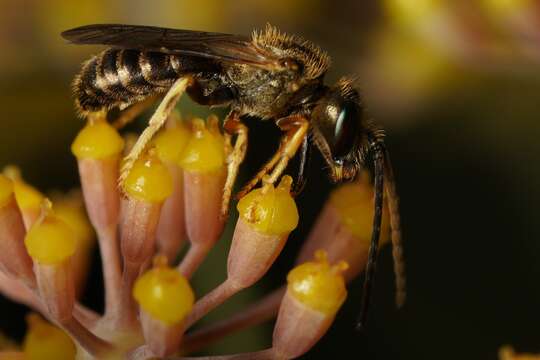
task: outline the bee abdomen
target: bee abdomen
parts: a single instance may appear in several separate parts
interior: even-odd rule
[[[181,59],[174,55],[155,52],[146,52],[128,49],[108,49],[86,62],[75,80],[74,87],[77,105],[82,112],[91,112],[118,106],[124,107],[139,101],[152,94],[166,91],[176,79],[194,71],[196,63],[192,60]]]

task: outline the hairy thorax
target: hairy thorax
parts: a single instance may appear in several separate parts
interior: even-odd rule
[[[262,119],[270,119],[282,117],[287,115],[288,109],[287,105],[290,99],[298,89],[299,80],[295,78],[295,74],[287,71],[279,72],[274,72],[261,69],[256,69],[243,65],[235,65],[228,69],[227,74],[229,80],[238,93],[238,95],[232,104],[232,108],[244,115],[255,116]]]

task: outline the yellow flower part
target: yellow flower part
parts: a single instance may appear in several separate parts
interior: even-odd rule
[[[172,178],[167,168],[157,157],[154,153],[150,154],[136,161],[125,181],[123,185],[127,194],[136,199],[152,203],[161,203],[173,192],[173,183]]]
[[[529,9],[532,10],[533,0],[482,0],[483,5],[486,9],[486,10],[495,14],[504,16],[516,11],[520,11]]]
[[[43,320],[38,314],[30,314],[27,318],[27,322],[29,328],[24,338],[23,349],[26,360],[66,360],[75,359],[76,353],[76,348],[72,340],[65,332]]]
[[[237,207],[241,217],[249,224],[258,231],[267,234],[279,235],[290,232],[297,227],[299,218],[298,212],[295,201],[290,194],[290,190],[292,182],[292,178],[286,174],[281,180],[280,184],[275,188],[270,184],[265,184],[262,188],[251,191],[240,200]]]
[[[350,183],[340,186],[330,194],[330,201],[337,210],[341,218],[342,222],[354,236],[363,241],[370,241],[371,237],[374,211],[373,200],[374,195],[371,187],[366,186],[366,184]],[[388,212],[386,206],[383,209],[383,220],[382,218],[380,245],[389,242],[389,230]]]
[[[440,0],[417,0],[413,1],[409,0],[386,0],[386,8],[389,14],[397,20],[404,23],[413,24],[413,26],[416,22],[424,20],[429,17],[448,6]]]
[[[27,209],[39,209],[40,205],[44,198],[44,195],[32,186],[22,181],[15,181],[14,184],[15,197],[19,206],[22,210]]]
[[[166,266],[166,260],[158,258],[161,263],[140,277],[136,282],[133,291],[133,296],[142,308],[153,317],[168,325],[173,325],[181,322],[191,310],[194,303],[195,296],[186,278],[173,268]]]
[[[76,203],[70,199],[60,199],[54,203],[54,212],[57,217],[68,225],[72,229],[80,243],[78,246],[87,247],[93,244],[94,236],[94,231],[82,206],[82,204]]]
[[[326,252],[319,249],[315,255],[315,261],[302,264],[294,268],[287,276],[288,288],[288,292],[296,299],[310,308],[326,315],[333,316],[338,310],[345,300],[347,295],[347,292],[342,272],[348,268],[348,264],[342,261],[337,264],[332,266],[328,263]]]
[[[185,126],[181,125],[174,128],[167,129],[158,135],[154,141],[157,154],[161,161],[165,162],[178,163],[181,159],[182,152],[185,148],[190,137],[190,132]]]
[[[111,156],[120,154],[124,146],[124,141],[115,128],[114,128],[104,120],[97,120],[89,123],[81,130],[75,139],[71,147],[72,153],[79,159],[84,159],[88,158],[93,159],[103,159]]]
[[[225,164],[224,139],[218,131],[208,129],[202,119],[194,119],[192,123],[193,127],[193,132],[182,154],[179,164],[184,170],[192,172],[212,172],[223,168]]]
[[[9,200],[14,192],[14,188],[12,180],[1,174],[0,175],[0,207],[5,205]]]
[[[39,219],[29,230],[25,238],[25,246],[30,256],[36,261],[43,264],[52,265],[60,263],[73,255],[76,249],[76,238],[74,232],[68,225],[53,214],[49,204],[49,209],[45,209],[46,214]]]
[[[22,179],[20,169],[15,166],[7,166],[4,170],[4,175],[12,180],[14,185],[13,190],[14,190],[17,203],[21,210],[32,209],[39,209],[40,206],[45,197],[37,189],[32,186],[28,184]]]

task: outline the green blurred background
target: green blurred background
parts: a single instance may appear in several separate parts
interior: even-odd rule
[[[59,36],[60,31],[83,24],[109,22],[152,25],[246,34],[268,22],[313,41],[328,51],[335,61],[327,78],[330,83],[345,74],[355,74],[371,117],[388,129],[387,144],[393,158],[401,201],[409,290],[407,306],[397,312],[393,305],[393,280],[390,251],[383,250],[369,330],[366,334],[354,334],[353,325],[361,294],[361,277],[351,285],[349,298],[329,333],[304,359],[346,358],[346,353],[369,359],[493,359],[502,344],[510,344],[520,351],[540,352],[538,329],[540,321],[540,232],[539,228],[540,194],[540,4],[534,0],[387,0],[383,1],[263,0],[165,0],[161,1],[123,0],[0,0],[0,165],[19,164],[26,179],[45,192],[55,189],[69,189],[78,183],[75,161],[68,147],[83,122],[75,116],[69,86],[82,61],[100,48],[68,46]],[[301,222],[271,273],[252,290],[240,295],[210,320],[228,315],[281,283],[330,188],[323,174],[321,159],[316,155],[307,189],[299,198]],[[245,180],[276,147],[278,132],[273,124],[250,121],[252,144],[242,175]],[[208,353],[219,354],[261,349],[271,343],[271,324],[235,335],[208,349]],[[196,276],[196,288],[200,296],[224,279],[228,233]],[[0,298],[0,329],[7,335],[21,339],[25,330],[23,315],[27,309]],[[98,257],[84,301],[99,309],[102,305]],[[205,110],[183,100],[180,110],[187,114],[203,114]]]

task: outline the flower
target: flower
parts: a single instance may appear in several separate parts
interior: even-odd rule
[[[183,122],[173,113],[167,125],[133,166],[118,190],[117,182],[125,141],[103,116],[96,116],[78,134],[70,149],[77,159],[82,192],[52,197],[54,204],[22,180],[16,167],[8,168],[0,178],[0,233],[4,240],[0,245],[0,291],[31,306],[56,326],[47,323],[36,315],[29,317],[30,328],[22,350],[3,354],[33,358],[42,350],[57,358],[73,358],[76,350],[79,356],[102,358],[129,357],[134,359],[159,358],[194,349],[192,326],[209,312],[263,277],[279,255],[289,236],[300,222],[300,215],[291,193],[292,177],[285,175],[275,185],[265,178],[261,187],[245,195],[238,203],[238,217],[229,253],[226,280],[207,294],[196,299],[189,280],[222,235],[226,219],[221,212],[230,143],[222,134],[215,116]],[[287,358],[296,357],[308,351],[328,329],[346,297],[344,270],[348,267],[342,260],[350,261],[355,272],[364,266],[369,221],[356,221],[355,214],[362,212],[371,217],[367,203],[372,202],[372,193],[356,186],[343,188],[331,197],[333,219],[321,218],[329,229],[339,228],[341,232],[310,238],[301,253],[298,266],[287,276],[288,286],[274,298],[276,310],[281,305],[271,347],[260,354]],[[93,235],[92,226],[97,236],[103,265],[105,296],[105,313],[97,314],[77,301],[75,289],[83,286]],[[186,236],[191,246],[180,262],[175,259]],[[317,252],[315,261],[308,261],[314,247],[325,249]],[[350,252],[343,252],[343,244],[353,244]],[[82,210],[82,193],[88,217]]]

